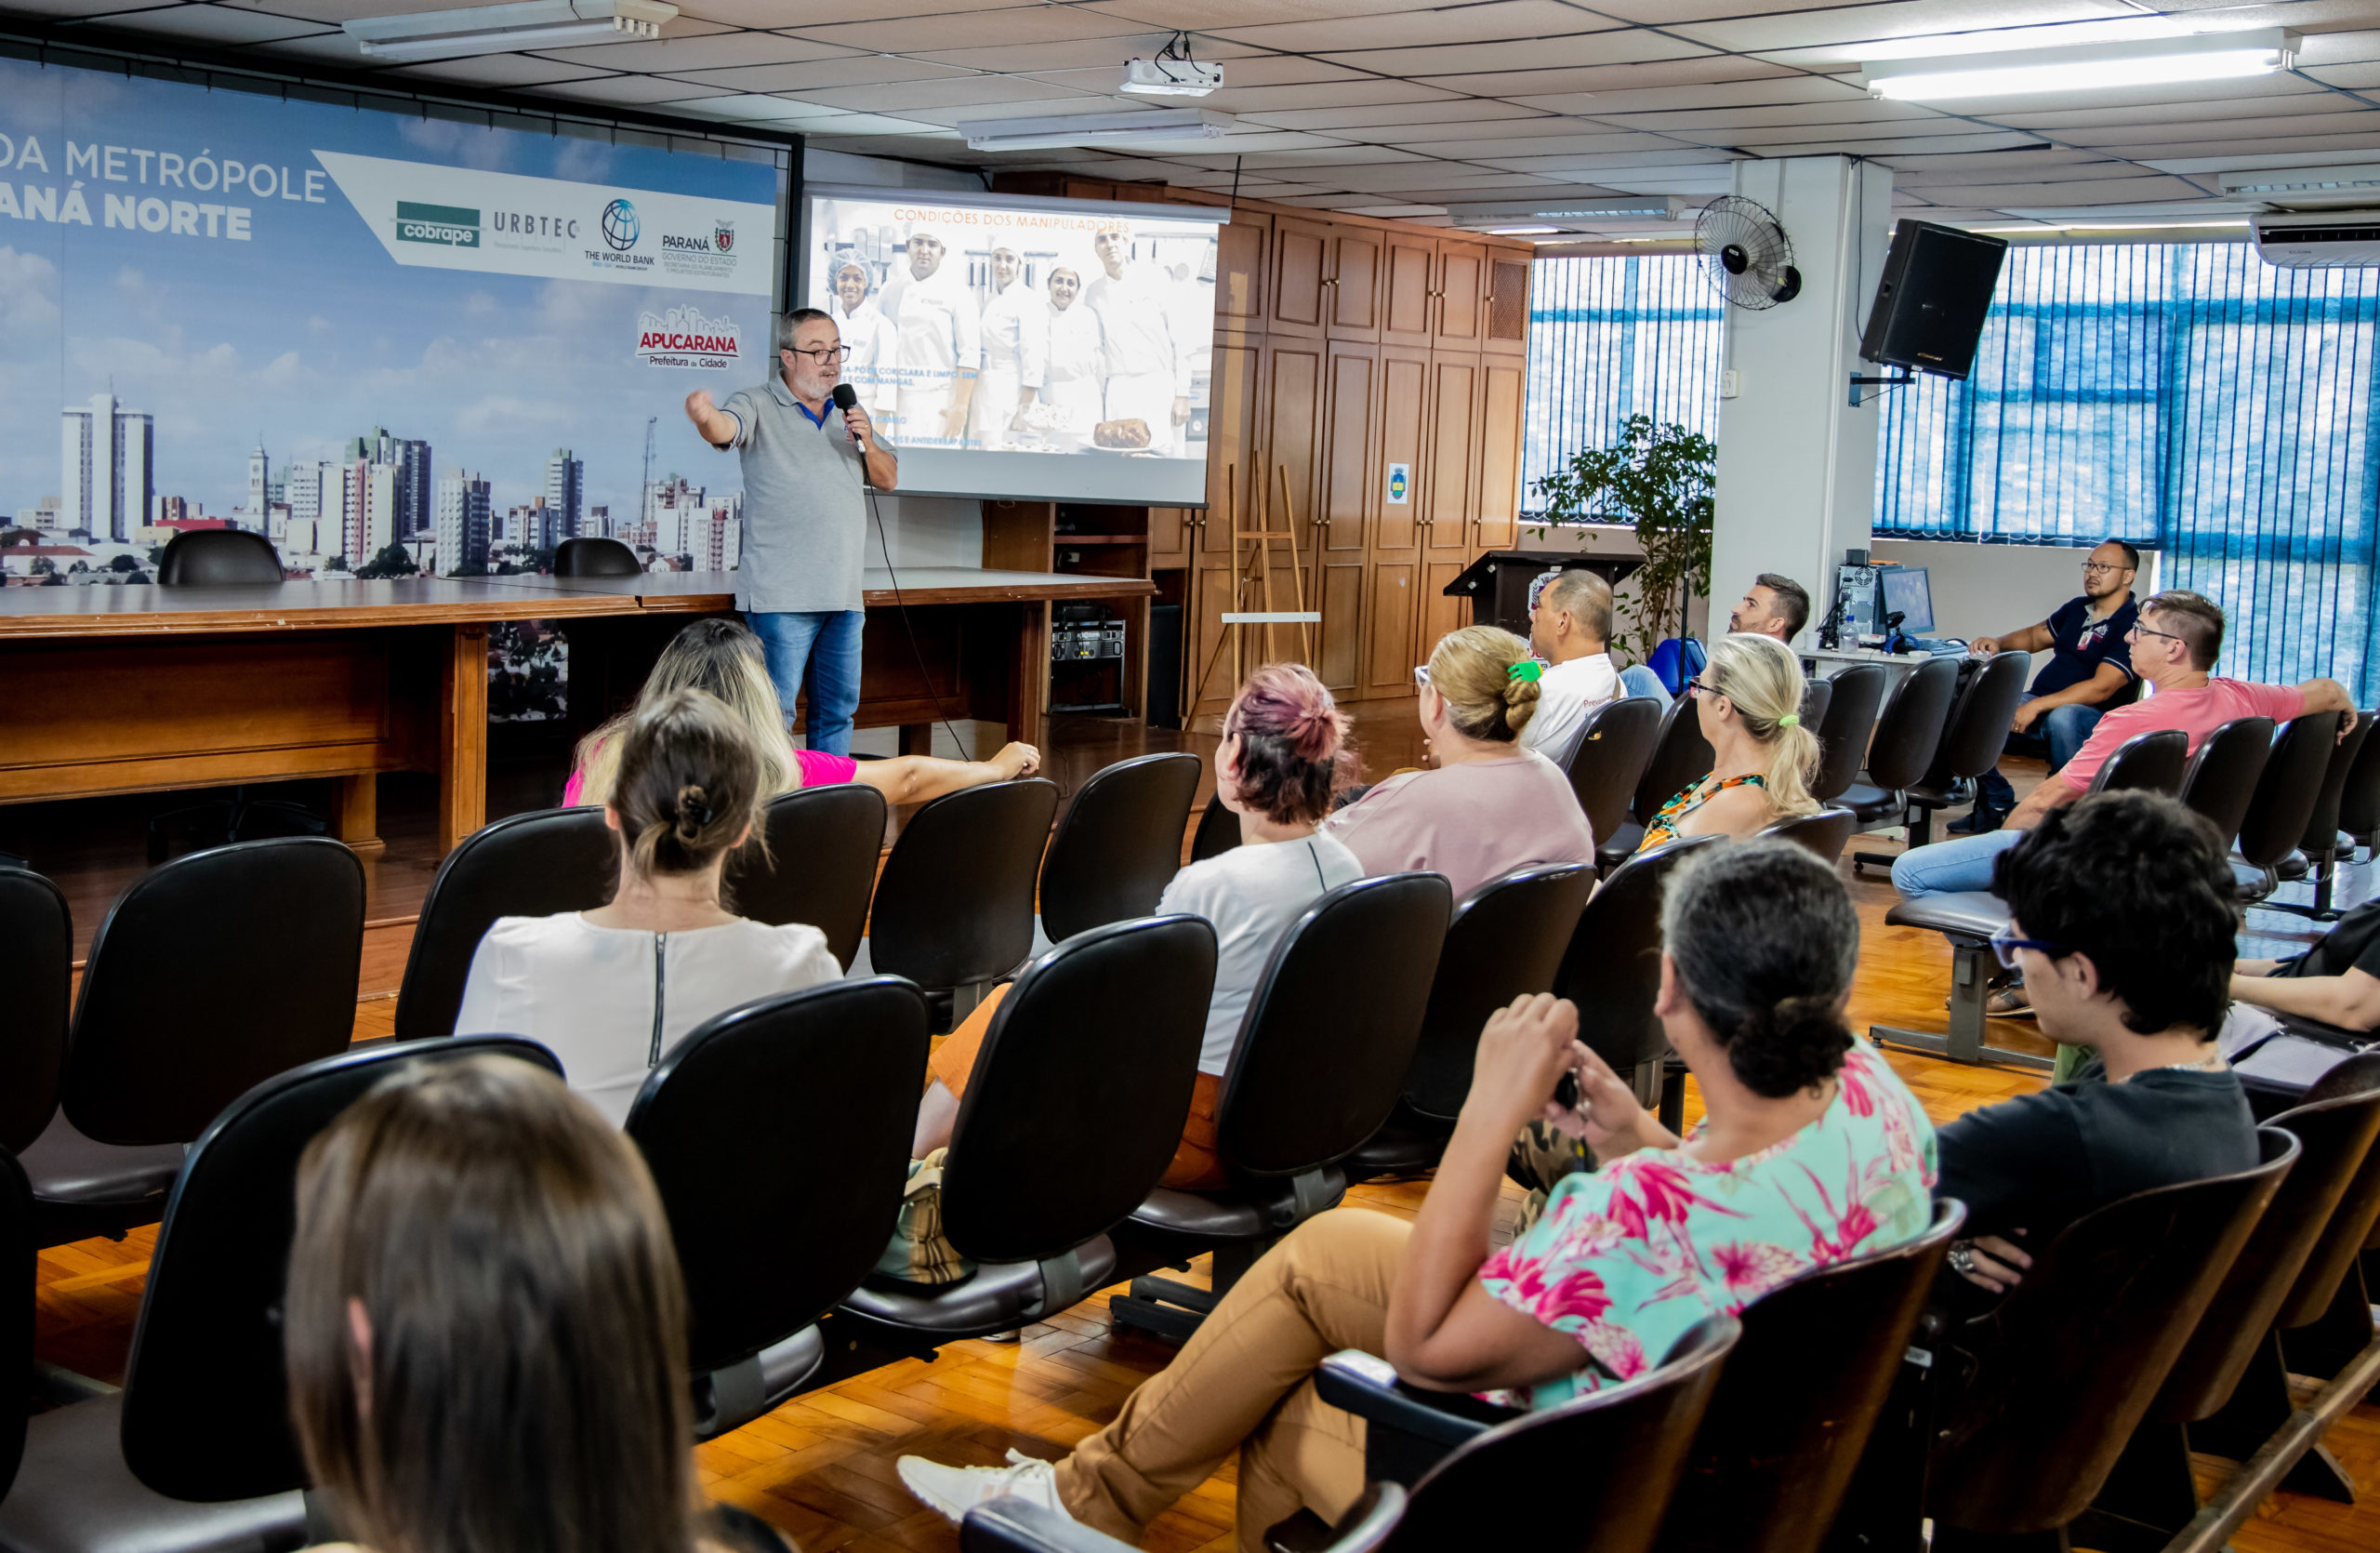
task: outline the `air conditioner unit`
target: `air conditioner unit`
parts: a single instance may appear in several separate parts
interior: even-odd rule
[[[2277,267],[2301,269],[2380,266],[2380,209],[2363,208],[2307,213],[2262,214],[2252,217],[2254,242],[2260,256]]]

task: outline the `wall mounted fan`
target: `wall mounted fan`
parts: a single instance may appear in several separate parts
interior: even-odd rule
[[[1796,298],[1803,285],[1791,240],[1774,214],[1757,202],[1730,194],[1707,206],[1697,220],[1695,237],[1705,274],[1721,296],[1733,305],[1759,312]]]

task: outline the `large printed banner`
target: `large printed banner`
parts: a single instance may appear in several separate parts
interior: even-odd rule
[[[140,579],[176,531],[231,524],[267,534],[295,576],[465,574],[537,567],[563,538],[605,534],[641,547],[654,565],[733,565],[741,538],[736,462],[703,445],[679,407],[694,386],[723,395],[765,375],[784,173],[771,162],[632,147],[0,60],[0,559],[9,586],[95,585]]]

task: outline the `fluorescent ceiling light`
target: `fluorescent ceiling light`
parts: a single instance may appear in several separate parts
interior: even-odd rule
[[[2301,37],[2294,31],[2275,28],[2148,40],[1862,63],[1858,79],[1876,98],[1916,101],[2083,90],[2201,81],[2273,73],[2293,67]]]
[[[1204,110],[1166,110],[1160,111],[1016,119],[976,120],[956,126],[971,149],[980,151],[1021,151],[1078,147],[1141,149],[1163,145],[1184,146],[1223,137],[1236,122],[1229,115]]]
[[[661,24],[678,16],[678,7],[662,0],[524,0],[521,3],[357,19],[345,21],[342,28],[367,58],[401,61],[658,38]]]
[[[1964,227],[1966,231],[1984,233],[2026,233],[2045,234],[2078,232],[2124,232],[2198,231],[2220,229],[2247,229],[2251,223],[2244,218],[2211,218],[2200,219],[2178,219],[2152,222],[2096,221],[2039,222],[2017,225],[1988,225]]]

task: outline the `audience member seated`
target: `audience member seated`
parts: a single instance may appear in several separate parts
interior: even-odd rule
[[[866,761],[793,747],[760,641],[746,625],[729,617],[707,617],[690,624],[664,649],[640,692],[636,707],[593,732],[578,746],[576,764],[562,795],[564,805],[604,803],[614,782],[622,731],[629,715],[675,690],[691,688],[707,692],[721,700],[747,727],[761,756],[764,797],[814,786],[854,781],[876,787],[892,804],[919,803],[966,788],[1034,775],[1041,762],[1034,746],[1012,741],[987,762],[958,762],[924,755]]]
[[[2380,1029],[2380,900],[2368,901],[2348,910],[2326,936],[2293,960],[2240,962],[2230,982],[2230,997],[2281,1014],[2366,1034]]]
[[[2219,606],[2193,591],[2167,591],[2146,600],[2131,630],[2130,658],[2133,671],[2156,688],[2152,696],[2105,712],[2080,750],[2014,808],[2000,830],[1953,839],[1904,852],[1893,864],[1893,883],[1903,896],[1990,889],[1996,857],[2054,810],[2081,799],[2102,764],[2124,741],[2144,733],[2168,728],[2185,730],[2191,751],[2217,726],[2241,717],[2266,716],[2280,723],[2305,713],[2343,711],[2340,737],[2353,725],[2357,710],[2343,686],[2330,678],[2314,678],[2294,686],[2259,684],[2210,675],[2222,645],[2226,619]]]
[[[2215,1044],[2229,995],[2239,911],[2227,847],[2208,821],[2164,795],[2116,791],[2046,815],[1996,857],[1992,889],[2009,903],[2011,922],[1994,946],[2004,965],[2022,969],[2043,1033],[2060,1045],[2096,1051],[2069,1082],[1971,1111],[1940,1131],[1941,1194],[1966,1203],[1971,1239],[1953,1246],[1951,1267],[1994,1295],[2019,1281],[2031,1254],[2079,1217],[2131,1193],[2251,1168],[2259,1157],[2246,1095]]]
[[[1573,569],[1546,573],[1532,584],[1530,648],[1546,665],[1540,677],[1540,701],[1520,735],[1520,743],[1566,767],[1589,716],[1605,705],[1626,695],[1608,649],[1614,609],[1609,584],[1591,571]]]
[[[1170,1366],[1132,1393],[1115,1421],[1057,1464],[1014,1456],[1009,1468],[949,1467],[910,1455],[898,1467],[913,1493],[953,1520],[995,1495],[1015,1493],[1128,1539],[1238,1449],[1238,1547],[1257,1553],[1266,1528],[1303,1506],[1335,1521],[1364,1489],[1363,1426],[1319,1400],[1310,1375],[1323,1357],[1346,1347],[1384,1355],[1410,1385],[1540,1407],[1647,1372],[1690,1326],[1715,1311],[1736,1311],[1798,1272],[1912,1239],[1930,1222],[1934,1138],[1923,1110],[1879,1055],[1846,1031],[1841,1015],[1858,951],[1858,923],[1836,873],[1791,843],[1759,841],[1688,861],[1665,898],[1659,1017],[1701,1085],[1709,1115],[1689,1141],[1669,1135],[1576,1039],[1576,1009],[1543,994],[1522,998],[1487,1022],[1459,1124],[1414,1223],[1347,1207],[1307,1220],[1236,1283]],[[1490,1236],[1506,1148],[1523,1122],[1550,1113],[1581,1130],[1605,1168],[1566,1178],[1539,1224],[1508,1249],[1491,1252]],[[1565,1072],[1577,1075],[1580,1108],[1564,1110],[1553,1097]]]
[[[1821,754],[1816,733],[1801,725],[1800,710],[1806,684],[1798,657],[1776,638],[1737,631],[1714,643],[1707,668],[1685,688],[1694,701],[1698,725],[1715,756],[1712,773],[1673,796],[1647,824],[1639,851],[1652,850],[1686,835],[1712,834],[1744,838],[1778,820],[1813,813],[1820,807],[1808,787]]]
[[[378,1085],[310,1144],[300,1168],[284,1328],[291,1408],[305,1464],[341,1533],[373,1553],[505,1548],[619,1553],[722,1553],[783,1546],[752,1517],[705,1507],[692,1458],[683,1292],[668,1226],[639,1152],[545,1071],[508,1059],[485,1057],[408,1069]]]
[[[1179,1148],[1162,1184],[1183,1189],[1212,1189],[1228,1182],[1216,1148],[1215,1118],[1223,1082],[1246,1011],[1263,977],[1274,949],[1289,926],[1324,893],[1366,876],[1355,854],[1316,826],[1329,811],[1348,723],[1319,680],[1302,665],[1276,663],[1252,673],[1227,711],[1215,763],[1218,797],[1238,817],[1242,845],[1181,869],[1160,897],[1157,913],[1202,916],[1213,925],[1219,941],[1216,976],[1191,1108]],[[935,1053],[912,1148],[917,1159],[948,1144],[970,1074],[1004,987],[986,999]]]
[[[741,1003],[835,980],[841,969],[818,928],[801,924],[766,925],[736,917],[721,899],[721,875],[729,856],[751,836],[765,800],[761,757],[743,722],[711,695],[681,688],[638,709],[618,738],[605,821],[617,834],[618,879],[613,901],[599,909],[541,918],[500,917],[480,941],[468,976],[455,1033],[522,1035],[554,1051],[570,1082],[615,1124],[622,1123],[645,1076],[668,1050],[710,1016]]]
[[[1457,899],[1489,880],[1534,863],[1593,863],[1593,840],[1564,770],[1519,741],[1540,703],[1541,669],[1520,638],[1494,627],[1472,625],[1442,637],[1428,664],[1417,670],[1419,715],[1437,763],[1434,770],[1396,773],[1329,817],[1322,828],[1346,846],[1371,875],[1414,870],[1437,872],[1448,878]]]
[[[1803,628],[1810,615],[1808,592],[1799,583],[1779,574],[1762,573],[1731,612],[1727,629],[1730,633],[1739,632],[1770,637],[1787,644]]]
[[[2009,753],[2046,758],[2051,773],[2061,769],[2083,745],[2110,701],[2134,683],[2126,643],[2139,613],[2130,589],[2137,569],[2138,551],[2124,541],[2109,538],[2090,551],[2082,564],[2083,594],[2068,601],[2044,620],[2002,637],[1978,637],[1970,642],[1970,652],[1983,657],[2012,650],[2050,653],[2016,711],[2003,750]],[[1995,766],[1978,777],[1977,801],[1971,815],[1948,828],[1953,835],[1997,830],[2016,803],[2013,788]]]

